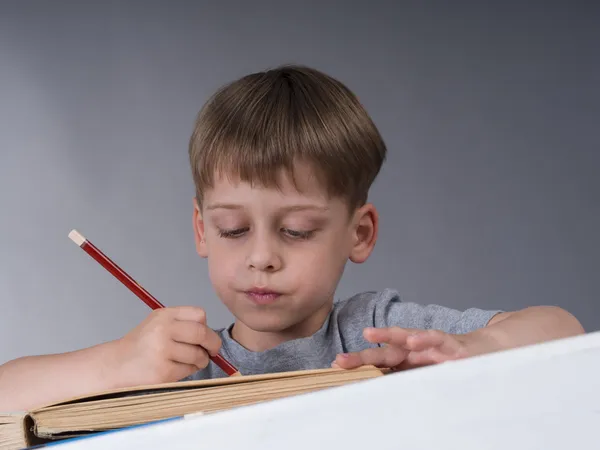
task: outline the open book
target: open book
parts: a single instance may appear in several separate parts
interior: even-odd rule
[[[222,378],[208,380],[176,382],[117,389],[69,399],[20,413],[0,413],[0,450],[11,450],[82,435],[123,428],[196,413],[210,413],[269,400],[315,391],[385,375],[383,370],[370,366],[348,370],[331,368]]]

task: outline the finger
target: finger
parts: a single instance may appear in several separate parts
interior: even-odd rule
[[[426,349],[436,349],[441,355],[445,355],[454,359],[466,356],[466,351],[460,338],[455,335],[448,334],[438,330],[429,330],[409,337],[407,343],[406,347],[412,351],[422,351]]]
[[[437,348],[433,347],[419,352],[409,352],[405,360],[396,368],[399,370],[413,369],[414,368],[437,364],[456,359],[458,358],[453,355],[443,353]]]
[[[208,365],[209,361],[209,357],[206,350],[199,346],[178,342],[174,342],[169,351],[169,359],[174,362],[182,364],[195,366],[199,369],[202,369]]]
[[[202,368],[199,368],[195,365],[184,364],[182,363],[172,362],[172,366],[169,372],[168,379],[164,381],[168,382],[179,381],[193,374]]]
[[[332,363],[332,367],[336,368],[349,369],[359,367],[363,364],[361,355],[354,353],[350,354],[349,352],[344,354],[338,354]]]
[[[407,336],[406,347],[412,351],[421,351],[433,347],[439,347],[443,345],[445,340],[452,340],[453,338],[447,334],[437,330],[426,330],[428,331],[423,331]]]
[[[453,359],[451,355],[443,353],[439,349],[434,347],[435,348],[429,348],[423,351],[417,352],[410,352],[407,358],[407,362],[412,365],[416,366],[420,366],[436,364],[449,360]]]
[[[221,347],[222,341],[218,334],[207,326],[197,322],[185,321],[176,321],[171,328],[171,339],[180,343],[190,344],[200,346],[207,350],[212,356],[217,355]]]
[[[390,368],[399,365],[405,358],[408,352],[401,348],[389,346],[385,346],[380,348],[374,348],[368,349],[358,352],[342,354],[337,355],[334,363],[341,368],[348,369],[358,367],[362,365],[373,365],[377,367],[385,367]]]
[[[204,310],[200,307],[188,306],[179,306],[177,307],[168,308],[172,315],[175,320],[183,321],[187,321],[198,322],[206,325],[206,314]]]
[[[396,346],[404,346],[408,337],[412,334],[420,330],[406,328],[394,327],[388,327],[386,328],[365,328],[363,332],[365,339],[372,343],[383,343]]]

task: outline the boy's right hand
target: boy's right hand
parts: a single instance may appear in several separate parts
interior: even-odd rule
[[[205,313],[202,308],[190,306],[182,306],[153,310],[146,319],[123,337],[115,342],[115,351],[116,375],[119,379],[118,384],[130,385],[150,384],[177,381],[207,366],[209,362],[209,353],[214,356],[220,351],[221,340],[218,334],[207,326]]]

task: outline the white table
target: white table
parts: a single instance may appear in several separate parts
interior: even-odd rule
[[[247,450],[344,449],[421,449],[425,450],[444,449],[477,450],[488,449],[567,450],[600,449],[600,331],[573,338],[412,370],[328,390],[244,407],[219,413],[111,433],[59,445],[60,450],[181,449]]]

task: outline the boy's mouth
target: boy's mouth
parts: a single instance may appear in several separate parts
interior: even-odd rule
[[[270,290],[266,288],[253,288],[245,292],[246,296],[252,301],[257,304],[262,305],[269,304],[275,302],[279,298],[281,294],[277,292]]]

